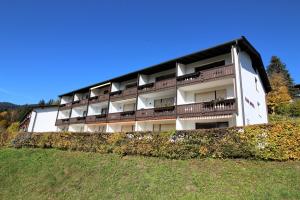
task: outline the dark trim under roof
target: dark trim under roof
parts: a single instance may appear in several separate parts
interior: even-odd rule
[[[88,90],[93,87],[110,82],[120,82],[131,79],[135,78],[140,74],[148,74],[154,72],[158,70],[167,70],[176,67],[176,63],[180,63],[185,64],[192,63],[201,60],[206,59],[231,52],[232,45],[237,45],[241,49],[247,52],[250,56],[252,60],[254,66],[258,71],[260,75],[266,92],[269,92],[271,89],[270,83],[266,72],[260,55],[258,52],[243,35],[242,37],[235,40],[230,41],[223,44],[219,45],[200,51],[190,54],[177,58],[158,64],[136,71],[127,74],[111,79],[104,81],[76,90],[63,94],[59,95],[59,97],[65,96],[72,95],[77,92],[83,92]]]

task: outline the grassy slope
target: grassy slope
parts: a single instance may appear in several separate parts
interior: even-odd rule
[[[31,149],[0,149],[0,199],[300,199],[300,162],[272,162],[237,160],[215,160],[211,159],[199,160],[171,160],[155,158],[135,157],[130,156],[121,158],[114,154],[106,155],[77,152],[66,152],[57,150]]]

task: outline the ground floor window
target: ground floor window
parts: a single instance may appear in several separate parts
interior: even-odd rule
[[[121,132],[131,132],[135,131],[135,125],[123,125],[121,128]]]
[[[176,129],[176,124],[153,124],[153,130],[154,132],[165,131],[169,131],[175,129]]]
[[[229,123],[227,122],[215,122],[213,123],[196,123],[196,129],[203,129],[218,128],[224,128],[229,127]]]

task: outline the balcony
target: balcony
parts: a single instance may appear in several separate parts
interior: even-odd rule
[[[98,115],[87,116],[86,119],[86,123],[98,123],[96,122],[100,123],[104,123],[108,120],[106,120],[107,114],[100,114]]]
[[[169,119],[176,118],[176,107],[174,106],[170,106],[166,107],[162,107],[149,109],[145,109],[139,110],[136,112],[136,116],[137,120],[150,120],[165,119]]]
[[[184,75],[177,77],[177,85],[186,85],[209,81],[234,75],[234,64],[229,64],[231,65],[227,65],[220,67],[218,67],[210,69],[202,70],[198,72],[193,73]]]
[[[94,96],[89,98],[89,102],[90,104],[97,103],[109,100],[109,94],[102,94],[104,95]]]
[[[106,119],[110,122],[123,121],[131,121],[135,120],[135,111],[125,111],[127,112],[112,113],[108,114],[108,118]]]
[[[86,117],[82,116],[83,117],[76,117],[70,118],[70,124],[74,124],[85,123]]]
[[[70,120],[68,118],[66,119],[57,119],[55,125],[58,126],[64,125],[68,125]]]
[[[175,87],[176,83],[176,78],[172,78],[168,79],[159,81],[154,82],[156,83],[151,83],[139,86],[138,89],[139,93],[143,93],[147,92],[156,91],[172,87]]]
[[[112,92],[110,94],[110,99],[113,100],[127,99],[128,98],[136,97],[137,93],[137,86],[133,86],[135,87],[126,88],[128,89]]]
[[[222,100],[207,102],[190,104],[180,105],[177,106],[177,115],[184,118],[187,117],[195,117],[206,116],[227,115],[232,114],[236,112],[236,100],[234,99],[225,99],[227,100]]]
[[[60,104],[59,106],[59,110],[66,110],[71,108],[72,107],[72,103],[67,103],[63,104]]]
[[[83,99],[81,100],[77,100],[72,102],[73,107],[76,107],[80,106],[87,105],[88,101],[88,99]]]

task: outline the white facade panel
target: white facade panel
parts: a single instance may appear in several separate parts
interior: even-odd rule
[[[59,108],[56,107],[52,108],[38,108],[33,110],[32,112],[28,130],[30,132],[55,132],[57,131],[57,127],[55,125],[58,109]]]

